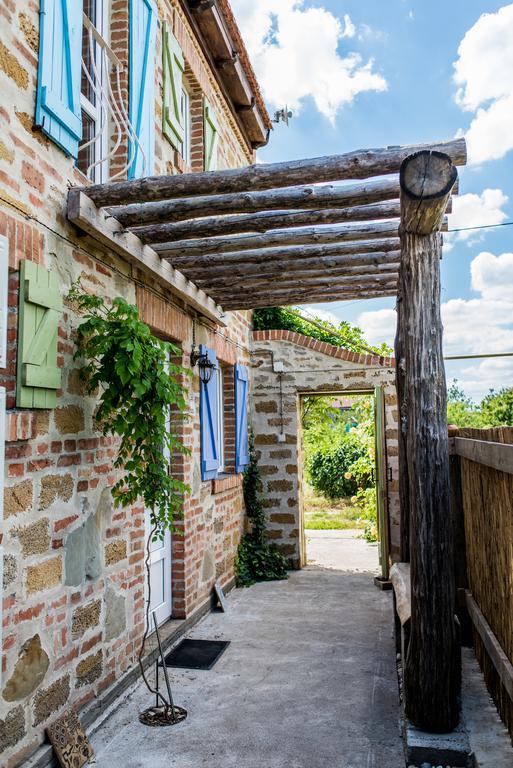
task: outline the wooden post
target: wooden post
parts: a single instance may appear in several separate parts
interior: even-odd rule
[[[442,327],[440,311],[440,264],[442,241],[439,230],[451,190],[457,178],[457,171],[448,156],[438,152],[423,151],[406,158],[401,167],[401,281],[402,289],[399,336],[399,349],[404,359],[404,397],[407,421],[406,440],[399,444],[400,452],[406,449],[407,475],[410,518],[411,590],[412,611],[411,636],[405,667],[405,714],[415,726],[431,732],[450,732],[459,722],[460,654],[455,619],[455,589],[453,573],[453,528],[451,523],[447,419],[446,414],[446,384],[442,348]]]
[[[468,588],[467,561],[464,514],[461,468],[461,458],[454,450],[454,439],[458,434],[458,427],[449,426],[449,436],[452,449],[449,456],[451,500],[451,516],[454,534],[454,573],[457,601],[456,611],[460,624],[460,635],[462,644],[470,648],[473,642],[472,623],[468,613],[465,592]]]
[[[396,379],[396,390],[399,416],[398,435],[399,457],[399,476],[400,528],[400,556],[402,562],[410,563],[410,515],[408,469],[407,450],[406,444],[408,409],[405,394],[405,372],[404,349],[402,316],[403,296],[404,289],[402,279],[403,271],[400,267],[399,272],[396,308],[397,314],[397,325],[395,341]]]

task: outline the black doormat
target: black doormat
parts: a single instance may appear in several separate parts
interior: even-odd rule
[[[184,639],[172,650],[165,657],[166,666],[171,667],[208,670],[212,668],[230,643],[230,641],[217,641],[197,639]]]

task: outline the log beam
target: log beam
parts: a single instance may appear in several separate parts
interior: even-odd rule
[[[243,260],[237,263],[222,264],[214,262],[207,266],[203,265],[198,267],[192,266],[184,268],[184,273],[192,279],[218,280],[223,282],[237,278],[249,279],[265,274],[275,279],[293,272],[319,271],[328,273],[332,270],[343,270],[355,267],[363,267],[369,269],[397,262],[400,257],[400,251],[394,249],[389,251],[366,252],[359,254],[342,252],[319,259],[308,259],[302,258],[279,261],[278,260],[252,263],[247,263]],[[396,249],[400,242],[397,241]]]
[[[296,246],[281,246],[263,249],[259,248],[245,251],[239,251],[198,256],[176,256],[172,258],[173,265],[185,268],[201,268],[205,266],[216,266],[224,264],[262,264],[283,261],[302,259],[317,259],[357,252],[357,245],[352,241],[348,243],[329,243],[321,245],[311,244]],[[383,243],[389,242],[394,243],[390,250],[397,248],[397,238],[390,238],[386,240],[380,240],[381,246],[379,250],[383,250]],[[158,251],[166,259],[166,252]],[[372,251],[367,244],[365,251]],[[363,241],[368,243],[372,241]]]
[[[400,215],[400,203],[398,199],[385,202],[341,208],[327,208],[308,210],[281,210],[252,213],[233,214],[226,216],[208,216],[176,223],[154,225],[158,234],[165,225],[167,232],[167,240],[173,242],[194,238],[268,231],[293,227],[343,223],[347,222],[398,219]],[[152,240],[151,227],[135,227],[128,224],[128,228],[140,237]],[[450,212],[450,204],[446,212]]]
[[[402,161],[414,152],[423,149],[435,149],[448,154],[456,165],[464,165],[466,160],[466,147],[464,139],[454,139],[435,144],[359,150],[340,155],[272,164],[259,164],[239,169],[178,175],[147,177],[130,181],[93,185],[83,189],[98,207],[109,206],[135,202],[158,200],[195,195],[215,194],[221,192],[238,192],[250,189],[259,190],[287,186],[350,179],[361,179],[398,172]]]
[[[448,437],[446,411],[446,386],[442,347],[442,327],[440,311],[440,263],[442,243],[439,231],[446,203],[456,178],[456,171],[449,157],[436,152],[420,152],[406,159],[401,168],[401,282],[402,290],[398,349],[404,361],[404,380],[401,384],[406,416],[406,442],[398,442],[401,453],[406,447],[410,519],[412,614],[410,643],[405,665],[405,699],[406,715],[415,726],[431,732],[449,732],[459,721],[460,654],[454,617],[456,601],[453,571],[453,536],[450,512]]]
[[[108,212],[127,228],[151,224],[164,225],[197,217],[282,210],[295,210],[316,209],[324,207],[350,207],[376,203],[398,198],[400,189],[398,179],[386,180],[379,179],[350,185],[303,186],[259,191],[250,190],[236,193],[228,193],[181,198],[159,202],[145,202],[110,208]]]
[[[395,296],[396,288],[384,289],[378,290],[355,291],[345,292],[339,289],[328,292],[317,293],[310,290],[296,294],[292,292],[285,296],[272,294],[266,295],[261,294],[258,298],[248,300],[243,296],[235,298],[231,301],[227,301],[224,307],[227,311],[250,309],[278,306],[290,306],[293,304],[305,304],[340,301],[349,301],[366,299],[391,297]]]
[[[341,278],[359,275],[363,278],[386,274],[398,276],[399,266],[399,258],[393,262],[375,267],[370,266],[348,267],[341,267],[330,269],[323,269],[299,271],[291,274],[286,270],[279,276],[299,281],[320,279]],[[269,282],[278,278],[277,273],[262,272],[256,276],[244,277],[232,276],[229,284],[231,288],[237,287],[241,290],[254,287],[269,288]],[[215,272],[207,276],[195,280],[196,284],[201,287],[206,284],[213,291],[220,286],[227,286],[226,277],[216,277]]]
[[[178,259],[248,250],[264,249],[277,246],[292,246],[349,242],[397,237],[398,233],[399,220],[392,221],[336,225],[328,227],[310,227],[294,228],[261,234],[247,234],[223,237],[204,238],[180,241],[176,243],[165,242],[161,243],[151,242],[158,253],[165,253],[165,258],[177,264]]]
[[[210,293],[222,304],[225,299],[230,299],[242,292],[247,297],[258,297],[262,292],[285,293],[290,291],[313,290],[324,289],[341,287],[342,288],[351,287],[355,289],[379,288],[384,285],[388,287],[393,286],[397,283],[398,273],[394,271],[380,275],[368,274],[364,275],[332,276],[328,277],[324,276],[313,278],[309,276],[303,279],[282,279],[276,288],[269,291],[269,281],[252,285],[245,283],[234,283],[210,286]]]

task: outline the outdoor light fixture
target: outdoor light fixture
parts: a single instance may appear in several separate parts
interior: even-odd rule
[[[200,379],[204,385],[208,384],[212,377],[213,372],[215,368],[215,364],[209,359],[207,352],[201,352],[194,348],[193,348],[190,355],[190,359],[191,367],[194,367],[198,363]]]

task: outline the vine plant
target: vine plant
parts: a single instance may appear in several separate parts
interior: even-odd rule
[[[243,480],[243,488],[246,513],[251,525],[251,531],[243,535],[239,547],[235,565],[236,569],[238,586],[249,586],[256,582],[283,579],[287,579],[287,561],[274,544],[268,542],[266,536],[266,516],[259,495],[261,480],[254,443],[254,437],[251,432],[249,442],[249,462],[245,470]]]
[[[150,513],[151,532],[148,537],[146,564],[149,592],[149,552],[151,541],[163,538],[166,530],[174,530],[174,521],[181,512],[184,494],[189,490],[187,486],[169,473],[167,456],[188,452],[171,428],[169,414],[171,408],[184,412],[186,403],[180,377],[186,370],[168,360],[168,353],[179,354],[178,348],[155,337],[148,326],[140,320],[137,308],[120,296],[107,305],[103,298],[85,293],[79,283],[73,285],[68,297],[84,316],[77,330],[75,359],[86,360],[80,372],[88,394],[100,397],[94,418],[97,427],[104,435],[111,434],[120,439],[114,467],[121,470],[121,476],[111,490],[115,506],[128,506],[141,499]],[[147,597],[146,628],[139,654],[142,675],[148,688],[152,690],[145,677],[142,660],[149,624],[150,593]]]

